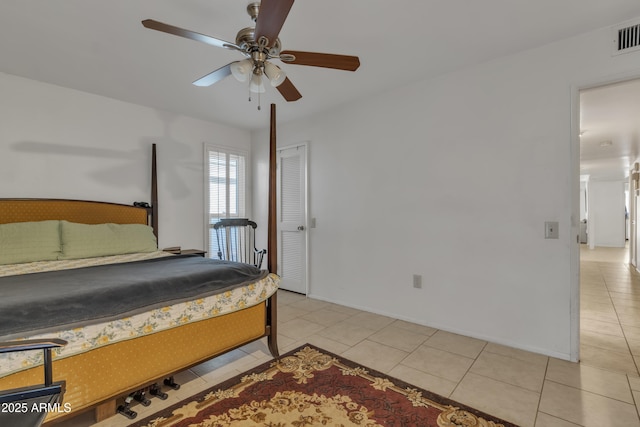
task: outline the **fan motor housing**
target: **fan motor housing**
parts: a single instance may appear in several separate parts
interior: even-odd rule
[[[255,39],[255,28],[253,27],[242,28],[237,34],[236,39],[236,45],[238,46],[246,52],[249,53],[256,50],[260,50],[260,46]],[[271,57],[277,57],[281,50],[281,46],[280,39],[276,39],[276,41],[273,45],[268,51],[268,55]]]

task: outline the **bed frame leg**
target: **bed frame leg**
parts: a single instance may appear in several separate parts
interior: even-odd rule
[[[139,390],[133,394],[133,399],[138,402],[144,406],[148,406],[152,403],[151,402],[150,400],[146,398],[146,394],[144,390]]]
[[[130,406],[135,397],[131,396],[131,395],[126,397],[124,403],[117,408],[117,413],[121,414],[122,415],[131,420],[136,418],[137,416],[137,412],[133,411]]]
[[[180,384],[177,384],[175,381],[173,376],[169,377],[164,379],[163,384],[175,390],[181,389],[180,388]]]
[[[116,413],[116,400],[111,400],[97,406],[94,410],[95,422],[99,422],[104,420],[115,415]]]
[[[166,400],[168,398],[168,394],[162,391],[161,386],[156,383],[150,386],[149,393],[152,395],[162,400]]]
[[[267,336],[268,347],[272,356],[277,359],[280,357],[277,342],[277,292],[272,295],[268,298],[267,315],[267,328],[269,329],[268,338]]]

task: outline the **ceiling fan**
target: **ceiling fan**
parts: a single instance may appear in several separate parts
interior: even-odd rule
[[[264,75],[287,101],[295,101],[303,97],[282,70],[270,60],[279,59],[284,63],[328,68],[342,70],[355,71],[360,65],[359,58],[354,56],[287,50],[281,50],[281,44],[278,35],[295,0],[263,0],[251,3],[247,7],[247,11],[256,26],[239,30],[234,43],[153,20],[149,19],[141,21],[144,27],[206,43],[214,46],[237,51],[244,55],[245,59],[228,64],[208,74],[193,82],[196,86],[210,86],[231,74],[240,82],[249,82],[250,91],[256,93],[265,93]]]

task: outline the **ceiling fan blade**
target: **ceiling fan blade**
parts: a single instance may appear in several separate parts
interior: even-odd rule
[[[295,0],[262,0],[260,4],[260,9],[256,23],[255,32],[255,40],[259,41],[262,36],[266,37],[268,40],[267,46],[269,47],[273,46]]]
[[[229,42],[206,35],[181,28],[157,21],[151,19],[147,19],[142,21],[143,26],[147,28],[175,35],[198,41],[218,47],[238,50],[242,50],[241,48],[233,43]]]
[[[351,71],[355,71],[359,68],[360,64],[359,58],[356,56],[340,55],[310,52],[296,51],[288,51],[290,50],[280,52],[280,58],[283,62],[291,64],[303,65],[335,69]]]
[[[202,87],[210,86],[226,77],[231,74],[230,65],[232,64],[227,64],[227,65],[216,70],[212,72],[193,82],[193,86],[194,85]]]
[[[280,85],[275,88],[279,91],[286,101],[290,102],[295,101],[301,98],[302,96],[300,93],[289,79],[288,76]]]

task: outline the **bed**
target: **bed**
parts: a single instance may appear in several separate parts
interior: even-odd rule
[[[116,414],[116,400],[216,356],[264,337],[273,356],[278,357],[276,334],[276,295],[279,279],[274,273],[276,259],[270,260],[269,271],[262,271],[252,266],[214,260],[196,255],[177,255],[159,251],[154,244],[157,233],[157,195],[154,146],[153,151],[152,206],[136,206],[90,201],[40,199],[0,199],[0,237],[24,232],[30,237],[18,239],[23,242],[37,241],[37,248],[27,246],[4,253],[5,261],[0,267],[0,341],[46,338],[62,338],[69,344],[53,352],[53,381],[66,380],[65,405],[47,415],[46,422],[57,421],[88,410],[95,410],[97,421]],[[42,352],[0,354],[0,391],[40,382],[42,377]],[[114,233],[128,242],[114,244],[111,240]],[[107,239],[109,250],[96,242]],[[56,229],[61,245],[55,248]],[[135,243],[128,241],[133,234]]]

